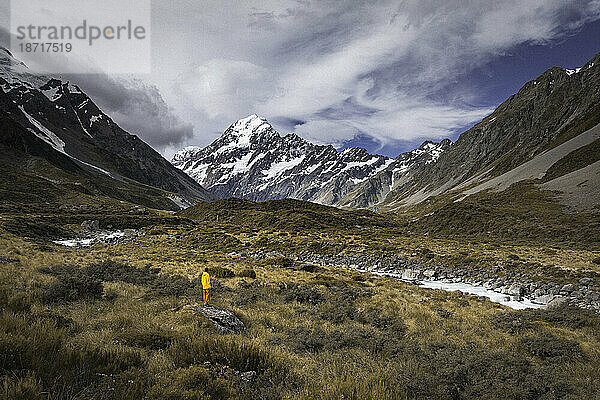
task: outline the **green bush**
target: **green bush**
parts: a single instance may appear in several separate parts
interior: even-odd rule
[[[237,276],[242,277],[247,277],[253,279],[257,278],[256,277],[256,272],[252,269],[246,269],[237,274]]]
[[[219,278],[231,278],[235,276],[235,274],[231,269],[223,267],[213,267],[208,269],[208,271],[211,276]]]
[[[101,281],[86,275],[79,273],[72,275],[62,275],[57,277],[55,281],[46,286],[44,290],[43,297],[44,301],[49,303],[58,302],[67,302],[90,299],[92,300],[101,299],[103,295],[103,286]]]
[[[169,332],[159,328],[148,328],[143,330],[133,329],[133,328],[125,331],[118,335],[119,338],[122,343],[129,346],[141,348],[146,348],[154,350],[165,349],[170,345],[175,338],[174,335]]]
[[[529,353],[542,358],[567,357],[582,357],[583,353],[578,343],[574,341],[556,337],[550,334],[545,334],[541,336],[529,336],[521,339],[521,344]]]
[[[323,296],[321,292],[306,285],[294,282],[289,282],[285,283],[279,283],[279,293],[282,298],[283,302],[291,302],[296,301],[300,303],[318,304],[323,301]]]

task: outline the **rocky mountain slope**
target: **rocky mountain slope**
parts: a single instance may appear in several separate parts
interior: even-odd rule
[[[533,181],[538,189],[553,191],[564,205],[581,210],[590,210],[600,203],[597,183],[600,175],[600,153],[598,149],[598,135],[593,128],[600,123],[600,53],[581,68],[570,70],[554,67],[523,86],[520,91],[505,101],[490,115],[461,135],[454,145],[441,155],[438,161],[416,174],[410,182],[389,195],[382,205],[384,209],[395,209],[420,203],[426,199],[446,193],[459,201],[470,195],[487,190],[498,192],[506,189],[516,182]]]
[[[416,150],[402,154],[396,159],[370,154],[362,148],[354,147],[339,152],[332,146],[315,145],[294,134],[282,136],[263,118],[252,115],[234,123],[216,140],[206,148],[188,147],[175,154],[171,162],[220,198],[238,197],[256,201],[289,198],[311,201],[323,204],[353,207],[366,207],[381,201],[389,191],[406,181],[410,175],[437,159],[452,143],[447,139],[440,143],[426,142]]]
[[[146,191],[146,185],[156,189],[154,195],[172,199],[169,206],[191,204],[197,200],[212,200],[213,196],[193,180],[172,165],[138,137],[123,130],[108,116],[100,110],[92,100],[75,85],[56,79],[32,73],[24,64],[16,60],[8,50],[0,47],[0,143],[3,147],[2,151],[12,153],[3,160],[8,161],[18,152],[28,157],[41,157],[60,169],[96,182],[96,187],[101,194],[131,201],[135,196],[124,194],[128,191]],[[109,190],[103,188],[119,186],[121,190]]]

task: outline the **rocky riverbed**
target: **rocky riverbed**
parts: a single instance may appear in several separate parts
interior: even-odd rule
[[[89,247],[101,244],[107,244],[122,243],[131,241],[142,235],[142,233],[135,229],[111,230],[101,229],[97,220],[85,221],[82,224],[83,230],[80,236],[69,238],[61,238],[63,239],[53,241],[53,243],[66,247],[79,248]]]
[[[376,257],[365,254],[350,255],[346,254],[332,255],[319,255],[308,253],[289,255],[272,252],[256,251],[236,254],[243,257],[264,258],[282,256],[288,257],[303,263],[340,267],[393,277],[425,287],[447,290],[457,290],[487,297],[494,301],[506,304],[515,308],[546,306],[551,306],[567,302],[582,308],[592,309],[600,313],[600,288],[593,278],[585,277],[571,283],[562,284],[551,281],[535,280],[526,276],[521,272],[512,272],[504,268],[500,276],[498,269],[475,268],[467,269],[449,268],[441,264],[429,263],[406,259],[398,256]],[[454,288],[451,284],[461,284],[471,286],[472,290],[464,286]],[[499,293],[502,297],[492,295]],[[474,290],[480,288],[486,290]]]

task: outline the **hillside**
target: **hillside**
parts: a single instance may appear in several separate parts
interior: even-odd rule
[[[504,190],[514,183],[526,180],[537,180],[540,189],[557,193],[563,204],[571,208],[593,210],[600,202],[596,192],[590,190],[599,173],[598,155],[593,144],[598,138],[598,126],[600,119],[600,53],[578,70],[570,70],[554,67],[523,86],[521,90],[501,104],[493,113],[461,135],[454,145],[440,156],[438,161],[419,172],[412,180],[389,195],[380,206],[385,209],[394,209],[419,203],[434,196],[446,193],[460,199],[485,189]],[[574,179],[577,170],[581,171],[576,185],[587,187],[579,195],[574,194],[567,181],[557,179],[569,173]],[[576,158],[576,151],[585,156],[576,163],[568,161]]]
[[[8,168],[20,169],[25,167],[25,171],[34,174],[28,167],[30,157],[41,158],[60,170],[85,180],[94,187],[95,192],[129,201],[135,196],[134,192],[153,192],[155,196],[163,197],[164,201],[146,201],[141,193],[139,198],[144,204],[178,209],[181,203],[191,204],[197,200],[209,200],[213,198],[207,191],[186,175],[175,168],[158,153],[136,136],[124,131],[95,105],[93,101],[75,85],[31,72],[25,65],[14,59],[8,50],[1,48],[0,53],[0,142],[4,151],[3,162],[9,164]],[[133,194],[125,195],[126,190]]]

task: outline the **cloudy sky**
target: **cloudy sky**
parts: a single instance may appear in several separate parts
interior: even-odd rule
[[[152,2],[152,74],[132,76],[80,75],[69,78],[80,84],[104,110],[128,130],[139,135],[168,157],[185,145],[208,145],[234,121],[253,113],[266,117],[281,133],[294,132],[311,141],[343,147],[360,144],[370,151],[391,156],[413,148],[426,139],[456,138],[458,134],[479,120],[529,80],[555,65],[571,68],[581,66],[600,50],[600,0],[561,1],[557,0],[477,1],[441,0],[437,1],[287,0],[244,1],[240,0],[157,0]]]

